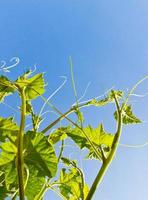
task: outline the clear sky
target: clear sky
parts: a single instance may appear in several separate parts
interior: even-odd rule
[[[100,95],[113,86],[118,89],[125,89],[130,88],[140,79],[148,74],[148,0],[126,0],[122,1],[116,0],[19,0],[0,0],[0,60],[6,60],[8,64],[10,59],[15,56],[20,58],[20,65],[11,71],[10,77],[14,78],[20,73],[36,64],[37,70],[46,72],[45,76],[48,83],[47,96],[53,92],[63,81],[60,76],[67,76],[68,80],[66,84],[63,88],[53,100],[53,103],[59,107],[63,111],[67,109],[74,101],[70,78],[70,70],[67,58],[71,55],[73,59],[76,83],[79,96],[82,95],[90,80],[91,84],[84,99],[88,99],[92,97]],[[148,181],[148,146],[138,149],[125,148],[120,146],[115,159],[111,165],[99,189],[96,193],[94,200],[147,200],[148,193],[147,189]],[[148,95],[144,98],[132,97],[134,112],[145,122],[140,125],[124,127],[121,142],[125,144],[142,144],[148,141]],[[115,122],[112,118],[113,109],[112,105],[102,109],[86,109],[85,114],[86,119],[85,124],[92,124],[95,128],[102,120],[107,131],[115,131]],[[99,167],[97,161],[82,161],[83,167],[86,174],[87,182],[91,185],[92,181],[96,174]],[[145,94],[148,90],[148,80],[135,91],[139,94]],[[58,200],[58,197],[50,193],[51,197],[47,194],[44,200]],[[79,153],[74,152],[72,156],[78,156],[80,160]],[[1,112],[6,111],[3,105]],[[51,119],[56,116],[50,116]]]

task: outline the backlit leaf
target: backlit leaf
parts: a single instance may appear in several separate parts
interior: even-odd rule
[[[89,190],[87,185],[84,182],[84,187],[82,190],[82,176],[81,178],[80,174],[76,168],[70,168],[67,170],[64,168],[63,168],[60,173],[60,178],[58,182],[60,182],[59,188],[61,193],[66,199],[71,200],[81,199],[82,197],[82,191],[83,189],[84,197],[87,195],[88,191]]]
[[[34,165],[42,175],[47,176],[51,178],[52,177],[56,174],[57,168],[57,160],[53,146],[49,143],[47,138],[44,134],[40,133],[28,132],[25,136],[25,157],[24,157],[26,165]]]
[[[65,133],[69,130],[68,129],[70,130],[70,127],[62,127],[57,129],[49,135],[48,140],[53,144],[54,144],[60,141],[61,140],[63,140],[67,138],[67,134]]]
[[[83,128],[83,130],[87,136],[94,144],[98,146],[101,145],[109,146],[109,148],[112,144],[114,136],[111,134],[106,133],[103,128],[102,124],[101,123],[98,127],[98,128],[95,129],[90,126],[88,126],[85,128]],[[65,133],[74,140],[81,149],[85,147],[88,148],[90,148],[90,144],[87,140],[84,134],[80,129],[76,128],[73,129],[69,132]]]
[[[29,168],[29,178],[25,192],[26,195],[28,200],[34,200],[41,190],[45,182],[45,177],[42,176],[37,169],[38,168],[36,168],[32,165],[30,165]]]
[[[4,76],[0,76],[0,100],[1,102],[4,98],[5,97],[10,94],[14,92],[15,91],[14,87],[7,77]]]
[[[134,124],[141,123],[141,120],[136,117],[133,113],[132,110],[131,105],[125,105],[123,110],[122,113],[122,120],[123,124],[127,125],[128,124]],[[117,120],[117,110],[114,114],[115,119]]]
[[[43,77],[43,73],[40,73],[35,75],[30,78],[24,76],[20,77],[19,78],[16,82],[21,88],[25,87],[26,99],[29,100],[33,99],[43,94],[45,90],[45,88],[44,90],[45,85]]]
[[[4,118],[0,117],[0,141],[5,141],[6,138],[9,138],[13,140],[16,139],[18,130],[19,130],[19,128],[16,124],[16,123],[13,122],[13,118],[12,117],[8,118]]]
[[[9,142],[6,142],[2,144],[1,143],[0,147],[2,151],[1,150],[0,157],[0,166],[3,166],[13,161],[14,161],[14,160],[16,157],[17,149],[15,145],[13,143]]]

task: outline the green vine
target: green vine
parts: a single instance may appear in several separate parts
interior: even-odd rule
[[[132,110],[132,106],[129,102],[129,98],[137,87],[141,83],[148,78],[148,75],[138,82],[137,82],[126,96],[121,90],[110,90],[101,99],[93,98],[84,102],[79,102],[76,89],[73,73],[72,61],[70,59],[72,82],[76,103],[72,106],[64,113],[49,101],[50,97],[46,99],[43,95],[45,91],[45,83],[43,73],[40,73],[33,75],[30,70],[20,76],[14,81],[9,80],[7,76],[0,76],[0,102],[4,101],[6,97],[18,91],[21,101],[20,112],[20,123],[18,126],[13,117],[0,117],[0,197],[3,199],[10,197],[14,200],[18,198],[21,200],[42,200],[46,192],[49,190],[56,193],[61,199],[68,200],[90,200],[92,199],[104,176],[115,156],[119,143],[123,125],[142,123],[140,119],[136,117]],[[115,105],[115,111],[113,116],[116,121],[117,127],[115,133],[110,133],[106,132],[103,124],[101,123],[95,128],[90,125],[85,125],[81,109],[90,106],[101,107],[110,104]],[[66,140],[73,141],[74,148],[78,147],[80,151],[86,150],[85,157],[90,160],[96,159],[101,165],[90,189],[85,178],[85,174],[81,167],[79,162],[74,157],[73,159],[67,154],[66,147]],[[42,118],[42,113],[46,105],[49,106],[59,117],[52,122]],[[36,114],[36,108],[34,108],[32,101],[37,99],[39,97],[45,102],[41,106],[40,112]],[[67,124],[58,126],[58,123],[63,120],[66,120]],[[76,113],[77,119],[72,121],[71,115]],[[26,126],[26,119],[31,124],[31,126]],[[45,127],[42,123],[45,122]],[[41,123],[44,128],[41,128]],[[59,145],[61,146],[58,152]],[[10,109],[12,107],[8,105]]]

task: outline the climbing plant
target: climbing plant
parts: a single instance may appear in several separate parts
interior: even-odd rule
[[[122,131],[122,126],[124,125],[141,123],[140,119],[136,117],[132,110],[132,106],[128,100],[130,96],[139,84],[148,77],[146,77],[136,84],[127,95],[119,90],[111,90],[101,99],[93,98],[85,102],[80,103],[77,98],[76,90],[73,75],[72,79],[73,86],[76,99],[76,103],[72,106],[64,113],[63,113],[49,101],[43,95],[45,91],[45,87],[44,74],[40,73],[34,75],[31,70],[29,70],[15,80],[11,80],[4,76],[0,76],[0,101],[3,102],[7,96],[18,93],[20,100],[20,105],[19,109],[20,115],[20,122],[16,122],[12,116],[5,118],[1,116],[0,120],[0,199],[2,200],[8,197],[13,200],[18,198],[21,200],[41,200],[44,198],[44,194],[49,190],[51,190],[61,197],[61,199],[70,200],[91,200],[103,177],[110,164],[114,158],[119,142]],[[92,106],[99,107],[105,106],[111,103],[116,108],[113,116],[116,120],[117,126],[115,133],[110,133],[106,132],[103,124],[101,123],[95,128],[90,125],[85,126],[83,113],[81,112],[81,108]],[[92,185],[93,186],[88,186],[83,170],[79,166],[78,160],[73,160],[66,156],[64,152],[64,144],[67,139],[71,139],[80,150],[87,149],[87,154],[85,158],[92,160],[93,159],[97,159],[100,164],[98,168],[98,173]],[[41,129],[40,125],[43,121],[41,113],[42,112],[36,113],[32,103],[34,101],[40,97],[43,101],[43,106],[48,105],[60,116],[53,122],[46,121],[47,126]],[[29,130],[26,125],[26,118],[31,117],[31,127]],[[73,113],[77,115],[77,120],[73,121],[69,115]],[[62,126],[59,122],[64,119],[67,120],[67,126]],[[56,151],[56,147],[60,144],[60,151]],[[10,96],[10,102],[12,97]]]

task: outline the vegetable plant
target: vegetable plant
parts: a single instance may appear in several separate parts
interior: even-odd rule
[[[48,100],[43,95],[45,91],[44,73],[35,74],[30,70],[18,77],[17,80],[11,80],[1,74],[0,79],[0,101],[3,102],[8,95],[18,94],[20,101],[20,105],[19,109],[20,115],[20,122],[15,122],[13,117],[9,116],[6,118],[0,116],[0,199],[2,200],[8,197],[13,200],[17,199],[24,200],[40,200],[44,199],[44,194],[49,190],[51,190],[57,194],[61,199],[68,200],[91,200],[97,188],[101,182],[106,171],[114,158],[119,142],[122,131],[122,126],[124,125],[141,123],[141,120],[136,117],[132,110],[132,105],[130,105],[128,100],[130,96],[139,84],[148,77],[141,80],[132,88],[130,92],[126,95],[121,90],[111,90],[101,99],[93,98],[87,101],[83,102],[78,101],[76,89],[72,69],[72,62],[71,65],[72,81],[76,102],[70,109],[63,113]],[[89,125],[85,126],[83,113],[81,112],[81,108],[92,106],[100,107],[111,103],[115,108],[114,116],[117,126],[115,133],[109,133],[105,131],[104,125],[101,122],[96,129]],[[83,170],[79,166],[78,160],[73,160],[66,156],[64,151],[65,143],[68,139],[72,140],[80,150],[88,150],[85,159],[97,159],[101,166],[98,165],[98,173],[91,187],[89,187],[86,182]],[[43,121],[41,112],[35,113],[33,103],[37,98],[41,98],[43,101],[42,111],[45,105],[47,105],[51,107],[59,116],[55,121],[50,122],[46,118],[46,125],[42,130],[40,126]],[[26,119],[31,117],[31,129],[27,128],[26,123]],[[78,117],[75,121],[71,119],[69,115],[73,113]],[[62,126],[59,122],[64,119],[67,121],[67,126]],[[55,151],[60,144],[60,151]]]

